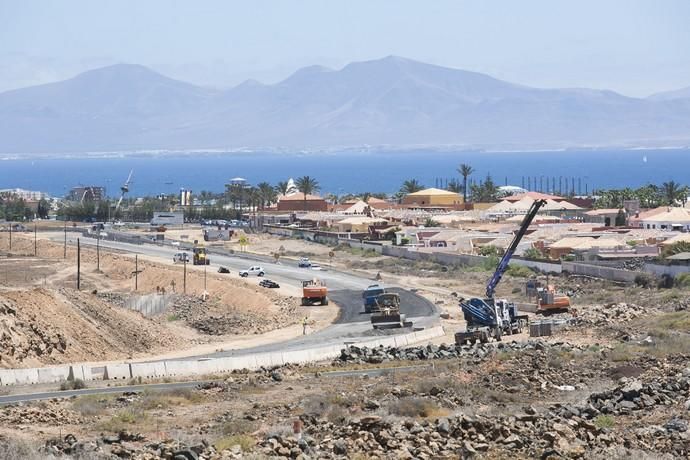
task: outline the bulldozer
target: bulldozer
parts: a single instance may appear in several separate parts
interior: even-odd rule
[[[199,246],[193,248],[193,265],[210,265],[210,260],[207,253],[206,248]]]
[[[553,285],[547,285],[547,287],[536,287],[537,305],[537,312],[535,313],[545,315],[556,313],[568,312],[570,308],[570,298],[564,294],[558,293]]]
[[[301,305],[304,306],[314,305],[316,302],[323,306],[328,305],[328,289],[324,281],[315,278],[312,280],[302,281],[302,286],[303,292]]]
[[[374,306],[372,310],[371,322],[374,329],[393,328],[397,328],[411,326],[412,322],[405,322],[406,316],[400,312],[400,298],[398,293],[381,293],[375,299]]]

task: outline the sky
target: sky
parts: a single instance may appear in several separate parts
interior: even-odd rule
[[[227,88],[251,78],[270,84],[279,81],[301,67],[317,64],[339,69],[347,63],[396,55],[445,66],[486,73],[503,80],[538,87],[584,87],[613,90],[629,96],[643,97],[653,93],[690,86],[690,2],[686,0],[534,0],[416,1],[394,0],[247,1],[103,0],[0,0],[0,91],[60,80],[90,69],[121,62],[145,65],[166,75],[200,85]]]

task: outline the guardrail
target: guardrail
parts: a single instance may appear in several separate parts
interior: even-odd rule
[[[271,353],[261,353],[229,357],[192,360],[176,360],[142,363],[116,363],[103,366],[81,365],[69,365],[40,368],[18,369],[0,369],[0,386],[54,383],[78,379],[86,381],[97,380],[128,380],[132,378],[149,379],[167,377],[186,377],[231,372],[235,370],[256,370],[263,367],[272,367],[290,363],[303,364],[337,358],[345,343],[320,347]],[[427,341],[445,334],[441,325],[431,328],[404,334],[359,341],[347,344],[361,346],[376,347],[381,346],[402,347],[412,344]]]

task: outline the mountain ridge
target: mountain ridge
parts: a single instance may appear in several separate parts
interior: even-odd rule
[[[214,90],[175,80],[138,64],[120,64],[91,70],[64,81],[0,93],[0,152],[43,152],[164,149],[333,149],[372,145],[407,147],[414,145],[482,148],[539,146],[566,147],[608,145],[666,145],[690,140],[690,100],[678,99],[631,98],[612,91],[581,88],[542,89],[506,82],[484,74],[434,65],[390,55],[382,59],[350,63],[338,70],[313,65],[298,70],[283,80],[270,86],[251,79],[227,90]]]

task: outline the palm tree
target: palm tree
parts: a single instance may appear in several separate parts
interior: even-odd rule
[[[275,187],[276,192],[282,196],[286,195],[288,191],[288,182],[286,181],[279,181]]]
[[[372,196],[371,192],[365,192],[360,195],[360,199],[365,202],[368,202],[369,198]]]
[[[462,163],[457,171],[460,173],[463,178],[463,186],[462,184],[463,192],[463,199],[465,203],[467,200],[467,186],[468,178],[474,171],[470,165]]]
[[[422,185],[415,179],[411,179],[409,180],[405,180],[402,185],[400,191],[403,194],[409,194],[417,192],[423,189],[423,185]]]
[[[309,176],[302,176],[296,180],[295,184],[299,192],[304,193],[304,210],[307,211],[307,196],[312,193],[318,191],[320,187],[317,180]]]
[[[662,183],[662,192],[668,205],[673,206],[681,195],[681,188],[679,184],[672,180],[671,181]]]
[[[460,182],[455,179],[453,179],[448,182],[447,186],[447,190],[459,194],[463,190],[463,186]]]
[[[261,209],[263,210],[267,204],[269,205],[277,200],[277,193],[273,186],[266,182],[262,182],[257,185],[258,192],[260,197],[260,201]]]

